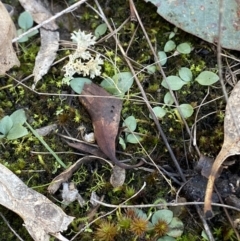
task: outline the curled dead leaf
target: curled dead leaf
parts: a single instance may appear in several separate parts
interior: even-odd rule
[[[81,95],[79,99],[86,109],[91,117],[94,130],[95,138],[101,151],[112,161],[117,165],[122,168],[128,169],[137,167],[143,164],[141,162],[136,165],[131,166],[120,162],[116,157],[115,152],[116,152],[115,145],[116,138],[118,134],[118,131],[120,119],[120,115],[122,107],[122,100],[111,95],[106,91],[102,88],[92,83],[87,85],[85,82]]]
[[[46,74],[54,61],[56,57],[56,53],[59,48],[59,33],[56,31],[58,27],[55,21],[51,21],[43,26],[40,30],[41,42],[41,46],[35,61],[35,64],[33,72],[34,76],[34,83],[31,87],[34,89],[39,80]],[[44,5],[43,1],[31,0],[19,0],[24,9],[30,13],[33,18],[35,22],[39,24],[48,19],[52,17],[51,12]]]
[[[0,38],[0,75],[4,75],[8,70],[14,66],[20,66],[20,63],[13,48],[12,44],[12,40],[15,36],[16,34],[16,30],[11,18],[8,12],[1,1],[0,2],[0,27],[1,31]]]
[[[204,209],[205,216],[210,219],[213,215],[211,207],[211,199],[215,180],[223,163],[226,159],[228,157],[233,155],[240,154],[240,110],[239,106],[240,100],[240,82],[238,82],[234,88],[229,98],[226,108],[224,123],[224,142],[221,150],[215,160],[211,169],[206,190]]]

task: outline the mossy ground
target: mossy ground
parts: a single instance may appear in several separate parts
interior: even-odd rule
[[[92,128],[90,118],[76,98],[64,99],[52,94],[71,93],[70,87],[60,84],[63,77],[62,67],[66,62],[61,62],[51,68],[49,72],[37,85],[36,90],[38,94],[23,86],[16,83],[15,79],[21,80],[32,74],[35,58],[38,51],[40,42],[38,36],[29,41],[20,45],[18,55],[22,67],[13,69],[9,73],[11,77],[1,77],[0,86],[12,86],[0,91],[0,117],[10,114],[19,108],[25,108],[28,116],[28,120],[34,129],[51,124],[56,123],[60,133],[67,129],[75,138],[78,134],[77,127],[83,122],[90,132]],[[104,201],[108,203],[117,204],[129,198],[128,192],[130,187],[137,191],[146,181],[147,188],[131,201],[134,204],[150,204],[160,197],[168,201],[174,199],[176,193],[170,193],[170,187],[161,175],[152,167],[153,173],[143,170],[128,170],[124,186],[114,191],[109,183],[110,173],[109,168],[99,163],[84,166],[72,177],[83,197],[88,201],[93,188],[99,196],[105,195]],[[44,187],[62,170],[51,155],[37,154],[31,152],[41,153],[47,151],[31,132],[28,136],[17,140],[4,142],[0,147],[0,162],[17,174],[28,185],[53,200]],[[138,145],[128,144],[125,152],[137,157],[146,156],[145,149],[157,165],[167,165],[175,169],[168,152],[157,132],[154,124],[149,115],[146,105],[142,102],[138,102],[140,94],[135,83],[123,104],[122,118],[132,115],[138,120],[138,132],[144,135],[142,147]],[[223,114],[225,106],[221,91],[220,84],[215,84],[214,88],[210,88],[206,101],[208,104],[202,106],[198,115],[198,119],[205,117],[198,124],[197,138],[198,146],[202,153],[212,156],[216,155],[220,149],[223,139]],[[164,69],[167,75],[176,74],[180,67],[190,67],[195,76],[204,69],[216,69],[216,47],[178,30],[178,34],[175,39],[176,43],[190,42],[194,49],[189,55],[172,57]],[[181,167],[186,170],[191,171],[198,158],[196,152],[187,150],[190,143],[189,137],[181,123],[173,113],[169,112],[161,121],[162,127]],[[137,23],[128,21],[118,33],[119,40],[125,49],[129,46],[133,34],[135,34],[127,55],[133,60],[136,72],[140,71],[143,67],[153,63],[154,59],[142,31],[138,28]],[[157,14],[155,7],[139,0],[135,3],[151,42],[158,49],[162,49],[168,38],[168,34],[175,28]],[[103,21],[89,7],[82,7],[73,15],[67,14],[64,20],[58,20],[61,36],[68,40],[71,32],[79,28],[90,33]],[[158,73],[151,75],[143,70],[138,76],[150,101],[156,103],[163,103],[163,96],[167,91],[161,87],[162,76]],[[129,6],[127,0],[114,1],[99,1],[108,17],[112,19],[116,28],[120,26],[129,15]],[[180,103],[189,103],[194,107],[198,106],[209,90],[205,87],[195,83],[184,86],[176,95]],[[58,136],[53,133],[43,138],[55,152],[61,152],[60,157],[67,165],[76,161],[79,157]],[[189,218],[187,212],[196,212],[191,207],[181,215],[185,227],[184,238],[178,240],[201,240],[200,235],[202,228],[194,217]],[[117,59],[117,66],[120,71],[128,71],[128,68],[120,51],[116,51],[116,44],[113,37],[95,47],[97,51]],[[87,214],[89,205],[81,209],[76,201],[65,209],[66,213],[77,218],[66,233],[66,237],[71,237],[71,229],[77,233],[79,224],[84,224],[84,218]],[[12,226],[26,241],[31,239],[21,224],[21,220],[9,210],[1,208],[3,214]],[[92,226],[93,233],[84,231],[76,240],[93,240],[94,232],[101,221]],[[1,219],[1,233],[5,240],[15,240],[13,235]],[[111,76],[114,72],[114,68],[106,63],[102,72]],[[14,1],[6,1],[16,7],[17,11],[14,17],[15,21],[19,13],[23,11],[18,3]],[[67,6],[60,1],[50,1],[50,6],[55,5],[62,10]],[[115,213],[106,218],[113,223],[118,224]],[[58,60],[70,53],[63,49],[58,54]],[[195,123],[194,115],[186,121],[191,126]],[[23,83],[30,87],[32,83],[32,77]],[[126,236],[117,235],[116,240],[126,240]],[[98,210],[98,214],[109,211],[102,207]],[[88,1],[89,5],[96,6],[92,1]],[[131,235],[129,240],[136,240]],[[75,1],[68,1],[69,5]],[[94,80],[99,83],[101,79]],[[144,240],[150,240],[146,236]],[[215,227],[214,221],[211,226]]]

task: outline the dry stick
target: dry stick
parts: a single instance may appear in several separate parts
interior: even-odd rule
[[[94,220],[89,223],[83,228],[78,232],[76,234],[70,241],[72,241],[82,232],[87,228],[89,227],[98,220],[99,220],[104,217],[110,215],[112,213],[113,213],[123,205],[128,202],[135,197],[138,196],[141,191],[146,187],[146,183],[144,182],[143,186],[142,186],[139,191],[132,196],[120,204],[119,205],[115,205],[114,209],[113,210],[98,217]],[[98,200],[98,202],[96,203],[100,204],[103,202]],[[96,199],[92,198],[92,200],[96,201]]]
[[[25,32],[19,36],[13,39],[12,42],[13,43],[17,41],[21,38],[27,35],[33,31],[38,29],[44,25],[52,21],[66,13],[70,12],[68,11],[72,11],[74,10],[80,5],[87,1],[88,0],[82,0],[72,5],[60,12],[56,14],[50,18],[46,20],[34,27]]]
[[[195,120],[193,126],[192,125],[193,135],[193,141],[192,139],[193,146],[198,145],[196,144],[197,124],[197,120],[198,114],[202,105],[206,99],[209,94],[209,86],[208,89],[207,93],[201,102],[198,108],[195,116]],[[192,137],[191,135],[190,139]]]
[[[168,86],[169,91],[173,99],[177,109],[181,116],[187,131],[189,135],[190,136],[191,136],[191,132],[186,121],[183,116],[181,109],[179,108],[179,104],[174,94],[172,89],[170,87],[168,83],[167,76],[166,78],[165,72],[164,72],[157,55],[156,56],[156,52],[155,52],[151,42],[146,32],[142,22],[139,16],[134,4],[132,0],[129,0],[133,6],[132,6],[134,10],[137,17],[139,23],[145,36],[149,46],[154,56],[155,60],[156,63],[159,68],[164,80],[165,80]],[[197,146],[195,146],[195,148],[200,158],[200,152]]]
[[[201,219],[206,233],[208,237],[209,241],[213,241],[215,240],[208,225],[206,220],[203,215],[202,210],[198,207],[200,206],[196,205],[196,209],[200,218]]]
[[[165,74],[156,54],[150,40],[149,39],[144,27],[139,16],[134,4],[132,0],[129,0],[133,6],[133,8],[137,17],[139,24],[140,24],[143,31],[150,47],[155,59],[155,61],[157,64],[163,77],[167,84],[170,92],[176,105],[177,109],[180,114],[185,125],[187,131],[190,137],[192,137],[190,129],[187,124],[186,121],[183,116],[180,107],[179,109],[179,104],[172,90],[169,85]],[[197,146],[194,146],[199,156],[200,158],[200,152]],[[206,221],[203,225],[207,225]],[[205,230],[208,232],[209,228]],[[186,182],[186,179],[183,180]]]
[[[236,228],[236,226],[235,228],[232,220],[229,214],[227,209],[224,207],[223,208],[223,209],[227,217],[227,218],[231,225],[233,229],[238,240],[240,240],[240,236]],[[216,192],[221,203],[224,203],[220,194],[217,188],[215,187]]]
[[[16,232],[10,225],[6,219],[0,211],[0,215],[6,224],[9,228],[20,241],[24,241]]]
[[[166,146],[175,165],[181,177],[184,182],[186,181],[186,179],[182,171],[174,154],[168,142],[166,137],[152,108],[149,102],[142,86],[138,78],[135,74],[134,67],[133,69],[132,65],[127,56],[118,39],[114,34],[113,36],[117,44],[129,67],[131,71],[134,76],[136,82],[141,93],[149,111],[151,115],[152,116],[158,130],[164,142],[165,146]],[[105,15],[100,6],[97,0],[95,0],[96,5],[97,5],[101,15],[102,19],[104,20],[108,27],[110,31],[114,31],[113,30],[111,26],[108,22]],[[136,17],[137,16],[139,22],[139,17],[137,13]],[[134,11],[136,11],[135,7],[134,6]]]
[[[106,203],[95,199],[92,200],[102,205],[103,206],[113,208],[144,208],[161,207],[167,206],[171,207],[196,205],[202,205],[205,203],[203,202],[189,202],[171,203],[166,203],[150,204],[132,205],[126,205],[120,204],[118,205]],[[213,206],[221,207],[225,207],[229,209],[235,210],[236,211],[240,211],[240,209],[232,206],[218,203],[213,203]],[[123,202],[126,203],[127,201]]]
[[[221,42],[222,32],[223,6],[223,0],[220,0],[219,5],[219,13],[218,30],[218,34],[217,53],[217,57],[218,69],[220,81],[222,88],[223,93],[227,103],[228,103],[228,97],[227,93],[222,76],[222,70],[221,51]],[[209,176],[206,190],[205,199],[204,210],[205,216],[209,218],[213,217],[213,214],[211,206],[212,194],[214,187],[214,182],[216,178],[216,176],[212,174],[215,170],[214,167],[214,163]],[[229,110],[233,120],[233,122],[238,132],[239,137],[240,135],[240,131],[236,123],[235,117],[234,117],[232,108],[229,105]]]

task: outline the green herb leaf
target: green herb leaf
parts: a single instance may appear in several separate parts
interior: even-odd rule
[[[204,71],[200,73],[195,80],[200,84],[205,86],[209,86],[213,84],[219,80],[219,76],[216,74],[210,71]]]
[[[107,25],[105,23],[101,23],[103,24],[98,25],[96,29],[95,28],[95,33],[93,34],[97,37],[95,38],[98,38],[105,34],[107,30]]]
[[[4,135],[4,136],[7,135],[8,131],[9,132],[13,125],[13,121],[12,120],[9,116],[7,116],[3,117],[0,121],[0,133]]]
[[[182,43],[177,46],[177,51],[183,54],[189,54],[191,52],[191,48],[190,44],[186,43]]]
[[[81,94],[83,88],[85,83],[89,84],[93,82],[90,79],[86,78],[75,78],[71,80],[70,85],[75,92],[79,94]]]
[[[129,129],[127,130],[132,132],[135,131],[135,130],[137,126],[137,122],[134,116],[130,116],[126,118],[123,123],[123,127],[125,127],[125,126]]]
[[[176,241],[176,239],[170,236],[164,236],[160,238],[156,241]]]
[[[20,27],[21,28],[25,30],[26,30],[32,27],[33,25],[33,19],[30,13],[26,11],[25,11],[21,13],[18,19],[18,24]]]
[[[180,78],[186,82],[190,82],[192,79],[192,73],[190,69],[185,67],[183,67],[179,70],[179,74]]]
[[[119,88],[121,92],[125,94],[131,87],[133,83],[133,80],[134,82],[133,76],[131,72],[121,72],[113,76],[113,79],[116,84],[117,82],[117,87]]]
[[[184,119],[185,117],[185,119],[190,117],[190,115],[191,117],[194,111],[193,107],[189,104],[181,104],[179,107],[183,116]],[[175,109],[176,111],[178,110],[176,109]]]
[[[154,213],[152,217],[152,222],[154,226],[158,221],[159,220],[163,220],[168,224],[170,224],[171,220],[172,222],[173,216],[173,212],[171,210],[167,210],[163,209],[164,210],[159,210]]]
[[[141,141],[141,137],[139,135],[135,134],[128,134],[126,138],[126,142],[130,143],[135,144],[139,143]]]
[[[176,47],[176,45],[174,41],[172,40],[168,40],[170,41],[167,41],[164,47],[164,52],[169,52],[175,49]]]
[[[126,144],[123,138],[121,137],[119,137],[119,143],[121,146],[124,151],[126,148]]]
[[[24,35],[26,36],[24,36],[17,41],[20,43],[28,41],[28,36]],[[18,29],[17,32],[17,36],[19,36],[24,33],[24,30],[22,29]]]
[[[169,232],[168,230],[167,235],[168,235],[172,237],[179,237],[181,236],[183,232],[184,226],[183,222],[178,218],[177,217],[173,217],[173,218],[170,224],[169,225]]]
[[[27,128],[26,128],[19,124],[17,124],[13,126],[9,132],[7,136],[8,141],[9,140],[13,140],[24,136],[28,134]]]
[[[164,103],[167,105],[172,105],[174,102],[174,100],[171,94],[169,93],[171,92],[167,92],[164,97]]]
[[[167,89],[168,89],[168,87],[169,84],[169,87],[173,90],[177,90],[181,89],[184,84],[187,84],[184,81],[177,76],[168,76],[167,78],[168,85],[164,79],[161,84],[161,85]]]
[[[103,80],[100,85],[106,90],[110,93],[114,95],[122,97],[131,87],[133,83],[133,75],[129,72],[121,72],[117,74],[116,74],[111,78],[108,77]]]
[[[154,65],[148,65],[146,68],[148,73],[150,74],[154,74],[156,71],[156,66]]]
[[[162,66],[166,64],[167,60],[167,56],[165,52],[163,51],[159,51],[158,54],[158,56],[160,63]]]
[[[27,119],[25,113],[24,109],[20,109],[16,111],[11,114],[10,117],[12,121],[13,125],[19,124],[22,125],[26,122]]]
[[[154,107],[153,110],[153,111],[158,119],[162,119],[166,114],[166,112],[162,107],[156,106],[158,107]],[[149,113],[149,117],[152,119],[151,113],[150,115]]]

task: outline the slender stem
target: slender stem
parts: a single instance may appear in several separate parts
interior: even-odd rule
[[[54,156],[56,160],[62,167],[66,169],[66,167],[67,167],[57,155],[50,147],[43,139],[31,126],[28,122],[25,122],[25,123],[27,126],[38,140],[42,143],[47,150]]]

